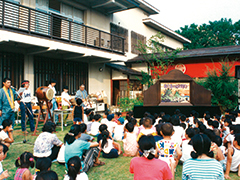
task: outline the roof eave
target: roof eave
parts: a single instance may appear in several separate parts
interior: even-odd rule
[[[147,18],[142,20],[144,24],[151,27],[152,28],[162,32],[163,33],[170,36],[171,37],[177,40],[178,40],[183,43],[190,43],[192,42],[188,39],[182,36],[170,29],[166,27],[154,20],[150,18]]]

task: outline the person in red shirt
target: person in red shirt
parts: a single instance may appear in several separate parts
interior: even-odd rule
[[[154,138],[152,135],[145,135],[141,136],[138,142],[140,151],[143,153],[143,157],[136,157],[131,160],[130,167],[130,173],[134,174],[134,180],[144,180],[148,179],[155,180],[169,180],[173,177],[170,169],[167,163],[159,159],[155,159],[154,157],[157,156],[156,146]]]

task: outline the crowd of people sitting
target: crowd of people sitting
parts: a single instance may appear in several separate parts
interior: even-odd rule
[[[117,158],[121,155],[128,157],[132,157],[130,164],[129,171],[134,174],[134,179],[174,179],[177,166],[183,163],[182,174],[182,179],[230,179],[229,172],[236,172],[240,177],[240,111],[235,114],[231,114],[227,109],[224,115],[216,115],[210,116],[210,112],[205,112],[203,117],[199,117],[199,113],[193,110],[188,118],[177,109],[172,116],[168,115],[163,112],[159,114],[152,114],[145,112],[143,117],[139,120],[134,119],[133,112],[128,112],[125,118],[121,117],[121,113],[110,114],[107,112],[101,115],[88,112],[83,115],[88,118],[78,119],[75,124],[71,126],[69,131],[61,142],[55,133],[56,124],[50,121],[45,123],[40,134],[37,138],[34,144],[33,154],[29,152],[25,152],[17,158],[15,164],[18,168],[14,178],[16,180],[23,180],[34,179],[39,180],[58,179],[57,173],[51,170],[51,165],[53,161],[58,161],[59,164],[66,166],[67,170],[64,180],[84,180],[88,179],[87,171],[93,167],[106,165],[104,162],[99,160],[100,154],[104,158]],[[0,161],[6,158],[8,149],[13,140],[11,132],[12,132],[11,121],[3,120],[3,128],[0,133],[1,144],[0,145]],[[7,171],[3,171],[2,165],[0,162],[0,179],[4,179],[8,177]],[[28,168],[36,168],[36,174],[32,175]],[[120,143],[115,141],[122,141],[123,149]]]

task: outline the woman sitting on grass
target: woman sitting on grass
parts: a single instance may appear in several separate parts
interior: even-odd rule
[[[98,143],[96,142],[87,142],[79,139],[81,136],[81,129],[79,125],[73,125],[70,129],[70,131],[66,134],[64,138],[65,146],[65,155],[64,153],[65,158],[65,162],[67,163],[71,157],[77,156],[81,159],[83,159],[81,163],[82,169],[83,172],[87,172],[92,166],[97,166],[106,164],[103,162],[99,161],[100,152],[98,148]],[[83,156],[84,154],[84,158]]]
[[[49,121],[45,123],[42,129],[42,133],[38,136],[34,144],[34,152],[33,154],[36,161],[38,157],[39,158],[44,157],[49,157],[52,161],[56,159],[58,155],[60,148],[63,144],[62,141],[60,141],[56,135],[57,134],[52,134],[55,132],[56,126],[54,123]]]

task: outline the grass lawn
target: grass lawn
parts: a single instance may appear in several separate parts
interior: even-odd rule
[[[122,180],[133,179],[133,175],[129,173],[129,167],[131,159],[130,157],[123,157],[121,154],[120,157],[115,159],[105,159],[101,157],[100,160],[105,162],[106,165],[98,167],[94,167],[87,173],[90,180],[109,180],[120,179]],[[15,166],[15,160],[25,151],[33,152],[33,145],[28,144],[18,143],[23,141],[24,137],[22,133],[20,128],[20,124],[15,126],[14,135],[15,143],[12,145],[10,147],[7,158],[2,162],[4,170],[8,170],[10,175],[8,179],[13,180],[17,168]],[[56,162],[54,162],[51,169],[58,174],[60,180],[62,180],[66,170],[65,166],[60,165]],[[63,133],[58,125],[57,130],[57,136],[61,141],[70,128],[70,126],[65,127]],[[181,178],[182,165],[178,165],[176,172],[175,180],[180,180]],[[34,143],[36,136],[32,136],[32,132],[28,134],[27,139],[29,143]],[[230,177],[234,180],[240,179],[237,175],[237,173],[230,173]],[[38,129],[41,133],[42,124],[40,124]],[[34,168],[30,169],[32,174],[34,174],[35,170]],[[121,146],[123,144],[120,142]],[[29,125],[28,128],[29,131]]]

